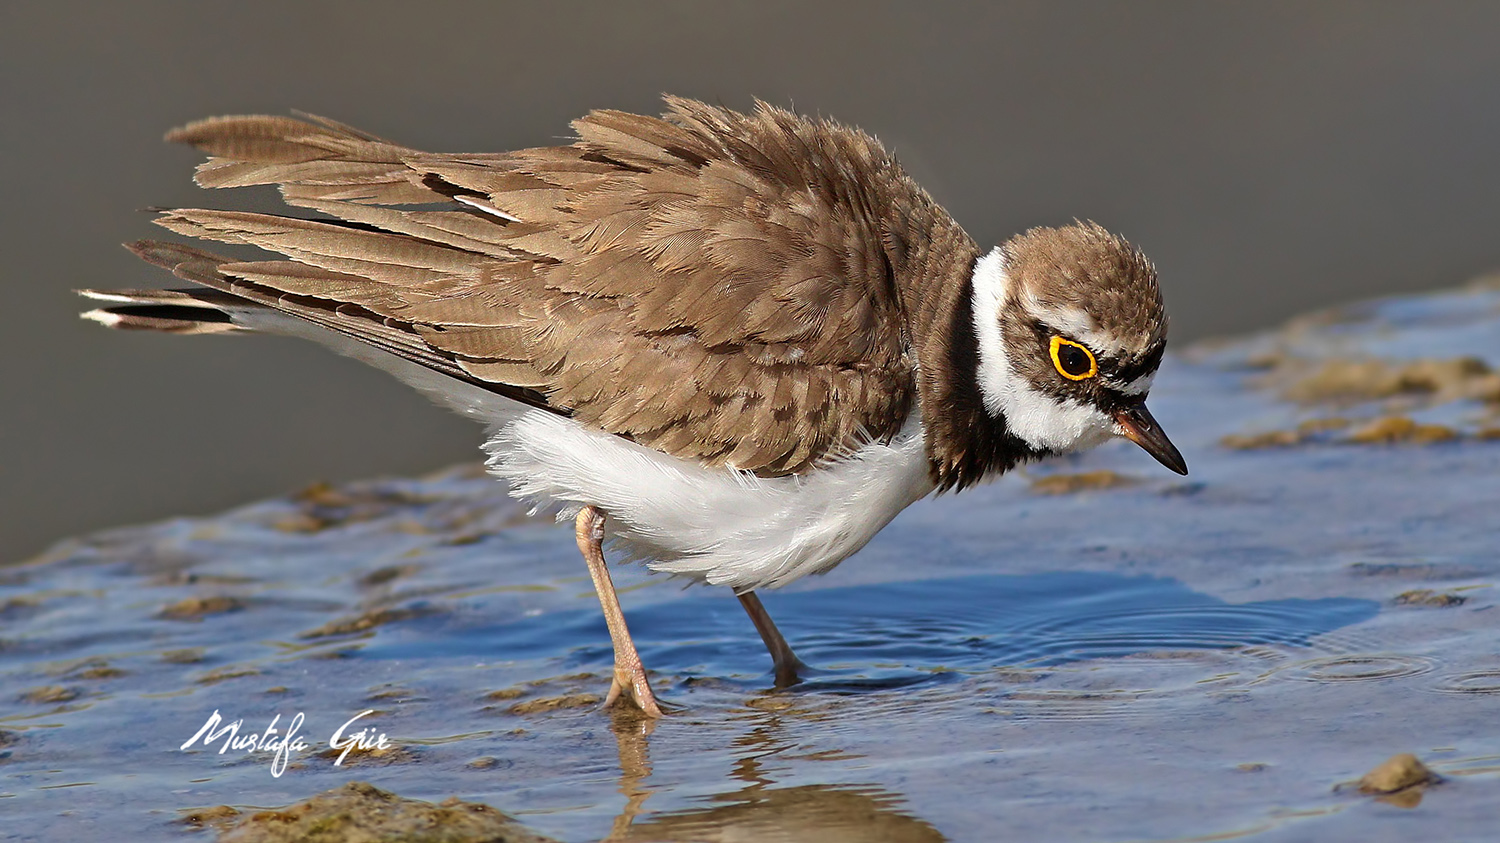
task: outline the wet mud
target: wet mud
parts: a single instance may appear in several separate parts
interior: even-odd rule
[[[347,790],[416,817],[509,815],[524,832],[558,840],[1128,840],[1487,839],[1500,803],[1500,535],[1500,398],[1500,290],[1478,288],[1357,305],[1258,336],[1195,346],[1168,357],[1151,404],[1194,471],[1179,479],[1125,443],[1027,469],[988,486],[916,504],[843,567],[762,598],[812,673],[800,686],[775,691],[762,644],[731,594],[616,568],[630,626],[661,697],[681,708],[657,723],[597,709],[612,667],[609,640],[569,530],[530,518],[475,467],[303,491],[203,519],[179,519],[63,541],[30,564],[0,568],[0,819],[20,839],[253,839],[250,818],[275,814],[346,840],[313,808]],[[192,740],[216,715],[258,750]],[[1409,784],[1410,764],[1382,779],[1375,766],[1406,753],[1428,773]]]

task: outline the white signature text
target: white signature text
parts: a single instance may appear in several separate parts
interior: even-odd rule
[[[283,730],[277,728],[282,716],[277,713],[263,731],[244,733],[244,718],[226,721],[217,708],[199,730],[178,748],[184,751],[200,742],[205,749],[222,740],[217,752],[221,755],[230,750],[251,753],[272,753],[272,776],[279,777],[285,770],[292,754],[309,749],[311,745],[298,733],[306,718],[301,711],[290,719]],[[368,727],[350,731],[357,721],[374,712],[367,709],[348,720],[334,732],[329,742],[330,748],[341,751],[334,763],[339,767],[353,750],[390,749],[387,736]]]

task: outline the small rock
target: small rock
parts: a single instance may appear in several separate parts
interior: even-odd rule
[[[746,700],[744,705],[749,708],[766,712],[780,713],[793,710],[796,706],[796,702],[785,696],[764,695]]]
[[[595,706],[601,703],[601,697],[595,694],[587,693],[579,693],[539,698],[515,704],[506,710],[508,714],[521,715]]]
[[[256,668],[245,666],[235,666],[231,665],[208,672],[198,677],[195,681],[199,684],[213,684],[230,679],[248,676],[259,675],[260,671]]]
[[[1109,489],[1135,484],[1134,479],[1110,470],[1101,470],[1091,472],[1072,474],[1056,474],[1033,479],[1029,489],[1036,494],[1054,495],[1069,494],[1084,491]]]
[[[1461,605],[1466,602],[1467,598],[1460,595],[1443,592],[1438,592],[1428,589],[1413,589],[1400,594],[1392,601],[1397,605],[1409,605],[1435,607],[1448,607]]]
[[[1404,416],[1388,416],[1374,421],[1352,432],[1346,441],[1361,444],[1390,444],[1399,443],[1430,444],[1455,440],[1459,435],[1452,429],[1441,425],[1419,424]]]
[[[1442,779],[1411,753],[1402,753],[1392,757],[1365,774],[1359,781],[1359,788],[1361,792],[1369,794],[1388,794],[1418,786],[1438,783]]]
[[[475,532],[473,533],[461,533],[442,540],[442,544],[449,546],[462,546],[476,544],[486,539],[487,535],[483,533]]]
[[[372,587],[386,584],[400,578],[409,576],[421,570],[421,566],[407,564],[405,565],[393,565],[380,568],[366,574],[359,579],[359,585],[366,587]]]
[[[241,815],[240,811],[228,805],[220,805],[214,807],[184,810],[178,822],[194,829],[202,829],[206,827],[210,827],[221,830],[228,827],[237,818]]]
[[[1302,433],[1312,434],[1345,429],[1352,425],[1352,420],[1341,417],[1326,417],[1324,418],[1313,418],[1302,421],[1297,425],[1297,430]]]
[[[48,672],[53,675],[71,679],[95,680],[117,678],[127,675],[127,671],[112,666],[106,660],[99,658],[87,658]]]
[[[79,694],[77,690],[59,685],[52,685],[33,688],[20,694],[20,701],[34,703],[56,703],[67,702],[77,698]]]
[[[190,597],[165,607],[157,614],[158,618],[173,620],[201,620],[203,616],[237,611],[245,607],[244,601],[228,596],[212,596],[208,597]]]
[[[356,616],[337,619],[314,629],[302,633],[298,636],[303,639],[310,639],[362,632],[384,624],[410,619],[431,612],[423,612],[413,608],[379,608]]]
[[[201,646],[163,651],[160,656],[162,661],[175,664],[190,664],[202,662],[205,658],[206,650]]]
[[[406,702],[418,697],[417,692],[404,687],[384,687],[377,689],[373,689],[366,697],[366,701],[377,702],[391,701],[398,702]]]
[[[1284,431],[1272,431],[1255,434],[1232,434],[1224,436],[1219,440],[1222,446],[1235,450],[1254,450],[1272,448],[1290,447],[1302,443],[1306,438],[1304,434],[1297,431],[1286,430]]]

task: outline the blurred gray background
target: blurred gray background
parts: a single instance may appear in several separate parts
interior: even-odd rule
[[[76,286],[161,286],[167,278],[117,247],[121,241],[163,234],[138,209],[149,206],[275,207],[271,191],[202,193],[189,183],[194,152],[160,143],[163,130],[206,115],[304,110],[335,118],[417,147],[445,151],[488,151],[559,142],[571,118],[597,106],[657,113],[662,91],[748,108],[754,97],[863,126],[891,145],[918,179],[985,245],[1030,226],[1092,217],[1139,243],[1160,267],[1177,340],[1264,327],[1298,311],[1359,297],[1453,285],[1500,265],[1500,3],[778,3],[750,3],[39,3],[7,2],[0,9],[0,131],[5,156],[0,385],[0,562],[19,560],[66,536],[100,527],[216,510],[319,480],[419,472],[475,457],[481,431],[372,369],[289,339],[120,335],[77,320]]]

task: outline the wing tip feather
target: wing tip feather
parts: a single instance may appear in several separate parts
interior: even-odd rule
[[[210,262],[216,265],[227,263],[229,259],[188,245],[153,239],[141,239],[122,244],[128,251],[150,264],[171,270],[180,264],[189,261],[198,260]]]
[[[100,308],[82,312],[80,318],[95,322],[113,330],[135,330],[188,335],[219,334],[240,332],[247,330],[225,319],[203,319],[186,316],[163,315],[144,308],[135,313],[128,309]]]

